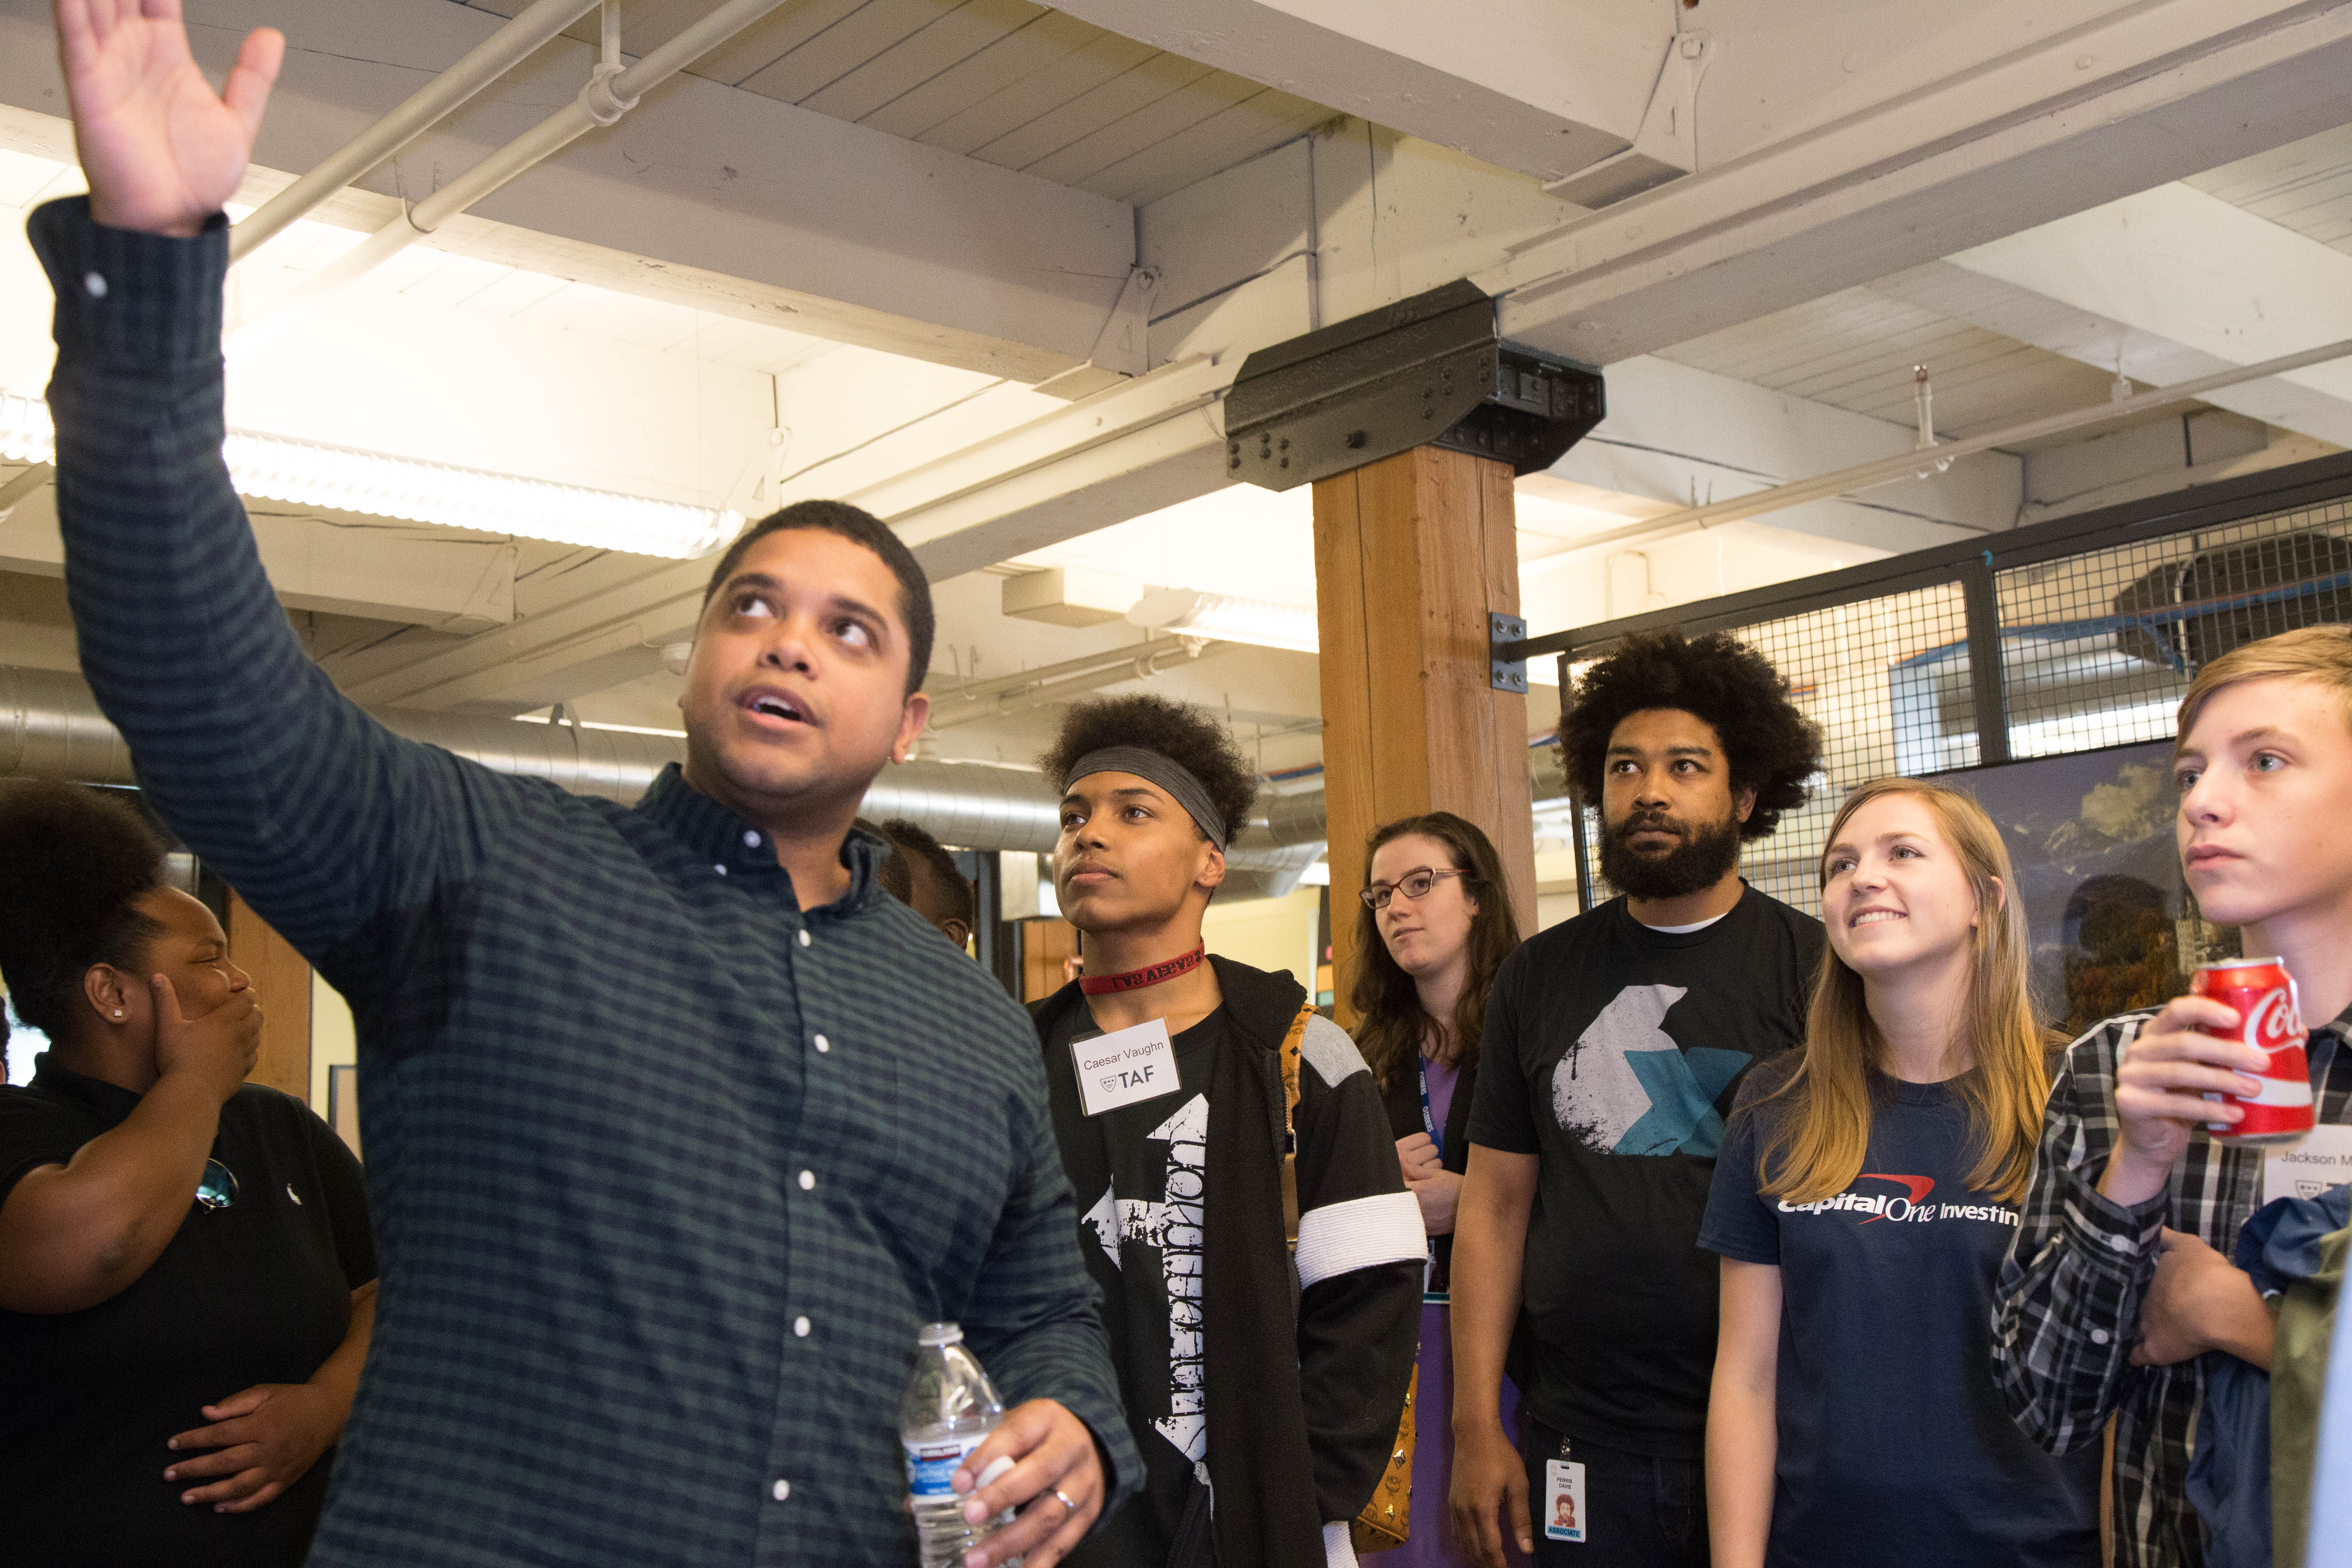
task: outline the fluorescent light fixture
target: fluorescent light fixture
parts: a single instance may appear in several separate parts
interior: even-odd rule
[[[1128,621],[1139,626],[1177,632],[1186,636],[1314,653],[1319,650],[1316,611],[1309,606],[1172,587],[1146,595],[1126,614]]]
[[[233,484],[244,495],[292,503],[591,547],[681,559],[705,554],[732,537],[745,521],[740,513],[232,430],[223,447]],[[54,438],[46,406],[31,399],[0,393],[0,458],[25,463],[53,461]]]

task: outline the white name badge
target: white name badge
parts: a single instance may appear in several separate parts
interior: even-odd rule
[[[2352,1126],[2318,1126],[2297,1144],[2276,1146],[2265,1152],[2263,1201],[2267,1203],[2284,1197],[2316,1198],[2329,1186],[2352,1182]]]
[[[1587,1540],[1586,1528],[1585,1467],[1580,1462],[1554,1459],[1547,1461],[1544,1508],[1541,1519],[1543,1539],[1558,1542],[1583,1542]]]
[[[1084,1113],[1089,1117],[1175,1091],[1180,1087],[1178,1068],[1164,1021],[1156,1019],[1136,1026],[1076,1040],[1071,1047]]]

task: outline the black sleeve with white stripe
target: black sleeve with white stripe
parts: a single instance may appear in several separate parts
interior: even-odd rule
[[[1295,1116],[1300,1219],[1297,1261],[1302,1290],[1298,1333],[1301,1385],[1322,1520],[1351,1520],[1370,1499],[1389,1459],[1414,1363],[1426,1241],[1416,1200],[1404,1185],[1382,1100],[1354,1044],[1337,1026],[1318,1017],[1310,1022],[1302,1042],[1299,1100]]]

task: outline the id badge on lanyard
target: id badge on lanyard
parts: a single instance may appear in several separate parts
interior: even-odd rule
[[[1424,1131],[1442,1159],[1444,1152],[1443,1132],[1435,1124],[1427,1081],[1425,1058],[1417,1060],[1421,1104]],[[1424,1269],[1424,1304],[1450,1305],[1450,1291],[1433,1290],[1436,1261],[1436,1243],[1433,1237],[1428,1241]]]
[[[1569,1443],[1561,1442],[1561,1457],[1547,1460],[1545,1494],[1541,1519],[1544,1540],[1580,1543],[1587,1542],[1586,1521],[1585,1466],[1568,1459]]]

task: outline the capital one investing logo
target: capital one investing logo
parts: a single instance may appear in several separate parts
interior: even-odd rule
[[[2008,1205],[1975,1201],[1928,1203],[1937,1180],[1916,1175],[1864,1172],[1844,1192],[1828,1199],[1795,1205],[1782,1199],[1776,1205],[1780,1213],[1792,1215],[1853,1214],[1862,1226],[1885,1221],[1898,1223],[1929,1223],[1938,1220],[1980,1220],[2014,1226],[2020,1222],[2016,1209]]]

